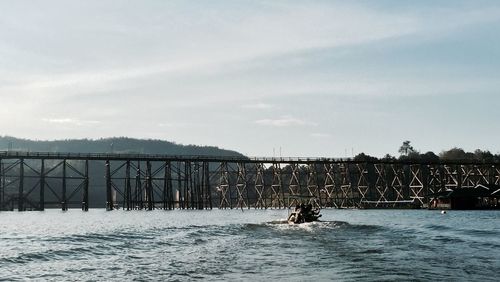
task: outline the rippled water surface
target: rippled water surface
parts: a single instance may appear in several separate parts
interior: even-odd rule
[[[444,215],[438,211],[416,210],[322,210],[324,222],[299,225],[277,224],[272,221],[286,218],[287,210],[161,211],[116,211],[92,210],[86,213],[76,210],[65,212],[51,210],[43,212],[0,212],[0,280],[52,280],[56,281],[79,280],[103,281],[108,280],[245,280],[260,281],[270,279],[293,281],[408,281],[497,281],[500,267],[500,211],[451,211]]]

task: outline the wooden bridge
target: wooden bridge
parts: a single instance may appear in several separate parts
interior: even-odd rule
[[[263,158],[119,154],[91,154],[0,151],[0,210],[43,210],[47,208],[80,208],[85,211],[92,207],[105,207],[109,210],[120,208],[128,210],[137,209],[201,209],[286,208],[296,205],[303,197],[313,199],[318,206],[340,208],[367,207],[381,208],[409,206],[418,207],[428,204],[428,195],[448,189],[473,188],[480,184],[491,184],[500,185],[500,164],[468,161],[438,162],[385,161],[365,162],[346,159],[316,158]]]

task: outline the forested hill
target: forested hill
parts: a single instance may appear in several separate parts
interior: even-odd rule
[[[54,152],[87,153],[129,153],[152,154],[181,155],[199,155],[222,156],[244,156],[236,151],[227,150],[212,146],[183,145],[161,140],[141,139],[137,139],[121,137],[117,138],[109,138],[93,140],[89,139],[72,139],[66,140],[44,141],[22,139],[6,136],[0,136],[0,150],[27,151]]]

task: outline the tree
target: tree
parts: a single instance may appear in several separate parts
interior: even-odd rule
[[[412,153],[415,152],[414,148],[410,145],[411,141],[407,141],[409,140],[405,141],[404,141],[400,148],[398,152],[402,155],[407,156],[409,156],[411,152]]]
[[[451,150],[441,152],[440,154],[440,158],[443,160],[463,160],[467,159],[467,155],[465,151],[461,148],[453,147],[455,148],[449,149]]]
[[[391,154],[387,154],[380,160],[385,161],[395,161],[396,159],[396,157],[389,155]]]
[[[371,156],[368,155],[364,153],[359,153],[359,154],[355,156],[353,160],[356,161],[376,162],[378,161],[378,158]]]
[[[494,160],[494,155],[489,151],[488,150],[484,151],[478,149],[474,151],[475,159],[476,159],[480,161],[487,162],[493,162]]]
[[[440,160],[439,156],[438,156],[434,153],[432,151],[428,151],[427,153],[419,155],[422,161],[431,162],[439,162]]]

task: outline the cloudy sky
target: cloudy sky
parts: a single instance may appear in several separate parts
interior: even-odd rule
[[[35,139],[96,138],[118,136],[161,139],[187,144],[214,145],[255,156],[278,154],[281,147],[282,156],[310,156],[341,157],[362,152],[377,156],[389,153],[396,155],[401,142],[409,139],[417,150],[438,152],[456,146],[469,150],[479,148],[500,152],[500,1],[492,1],[144,1],[107,0],[83,1],[0,1],[0,134]]]

